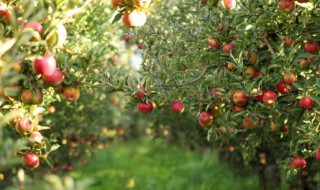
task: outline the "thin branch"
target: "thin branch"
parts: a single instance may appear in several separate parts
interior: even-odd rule
[[[150,56],[153,57],[153,58],[159,66],[163,69],[164,69],[164,67],[158,58],[159,57],[157,57],[153,54],[152,53],[148,53],[148,51],[145,52]]]
[[[177,84],[155,84],[155,86],[168,87],[179,87],[184,86],[195,83],[198,81],[202,79],[208,70],[214,68],[214,66],[210,66],[208,67],[207,67],[202,71],[198,77],[188,82]]]
[[[70,17],[74,15],[79,14],[85,11],[85,7],[90,4],[90,1],[92,0],[87,0],[80,6],[82,7],[72,9],[68,11],[65,13],[66,17]]]
[[[275,53],[273,48],[267,39],[267,35],[264,35],[263,40],[262,38],[263,41],[267,46],[272,55],[273,60],[275,57]]]

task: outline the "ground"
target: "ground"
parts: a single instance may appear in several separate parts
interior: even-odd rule
[[[163,141],[154,141],[138,140],[140,141],[129,142],[112,145],[107,149],[102,150],[97,153],[96,157],[91,159],[87,167],[80,167],[70,174],[77,179],[90,177],[94,179],[96,183],[88,190],[104,190],[108,189],[117,190],[129,189],[158,190],[226,190],[243,190],[258,189],[258,178],[251,176],[248,178],[238,177],[234,176],[232,172],[228,166],[220,163],[217,158],[215,151],[207,151],[202,154],[190,151],[187,151],[175,146],[169,146]]]

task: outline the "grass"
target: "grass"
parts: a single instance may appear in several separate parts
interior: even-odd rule
[[[249,190],[254,190],[259,189],[257,176],[251,176],[244,178],[238,176],[234,176],[231,170],[225,165],[219,162],[215,152],[207,152],[203,154],[184,150],[178,147],[172,146],[167,146],[165,142],[159,141],[152,142],[148,141],[134,141],[113,145],[109,148],[98,152],[94,158],[90,160],[88,165],[84,167],[79,167],[70,175],[77,179],[92,178],[96,182],[87,190],[122,190],[126,189],[149,190],[240,190],[244,189]]]

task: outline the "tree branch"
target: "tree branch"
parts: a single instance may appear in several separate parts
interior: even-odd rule
[[[184,86],[195,83],[203,78],[206,73],[209,69],[214,68],[214,66],[209,66],[207,67],[202,71],[198,77],[188,82],[177,84],[155,84],[155,86],[166,87],[177,87]]]
[[[264,35],[263,40],[262,38],[263,41],[267,46],[272,55],[273,60],[275,57],[275,53],[273,48],[267,39],[267,35]]]

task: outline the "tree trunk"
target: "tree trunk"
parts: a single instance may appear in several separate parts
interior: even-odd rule
[[[259,160],[258,167],[259,178],[260,188],[262,190],[276,190],[281,188],[281,174],[279,166],[272,160],[268,160],[265,153],[261,152],[259,153],[258,154],[258,162]]]

